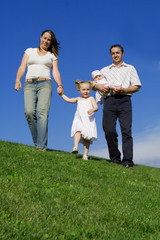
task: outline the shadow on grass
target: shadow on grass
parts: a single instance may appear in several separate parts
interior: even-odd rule
[[[47,151],[51,151],[60,152],[64,152],[64,151],[52,149],[47,148]]]
[[[108,161],[106,162],[111,163],[111,161],[107,159],[101,158],[94,156],[90,156],[89,155],[88,160],[99,161]],[[76,154],[76,159],[82,159],[83,155],[78,154],[77,156]]]
[[[103,158],[101,158],[94,156],[88,156],[88,160],[99,161],[107,161],[108,163],[112,163],[111,160]],[[64,151],[60,150],[51,149],[47,149],[47,152],[63,152],[64,154]],[[82,159],[83,155],[84,154],[72,154],[76,156],[74,157],[77,159]],[[71,152],[67,152],[65,153],[69,153]]]
[[[113,163],[108,159],[101,158],[94,156],[89,157],[90,160],[97,161],[107,161],[109,163]]]

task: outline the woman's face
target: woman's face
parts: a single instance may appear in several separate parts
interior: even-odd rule
[[[49,50],[48,49],[51,44],[51,37],[50,33],[46,32],[41,36],[40,41],[40,47],[45,50]]]

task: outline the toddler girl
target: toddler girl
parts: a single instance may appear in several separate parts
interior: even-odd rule
[[[97,140],[97,131],[94,114],[98,109],[98,108],[97,104],[95,100],[92,96],[88,96],[90,95],[91,84],[90,82],[80,81],[77,80],[75,83],[78,90],[81,95],[81,97],[72,98],[68,98],[67,96],[63,94],[61,95],[63,99],[67,102],[72,103],[77,103],[77,108],[72,125],[71,132],[71,137],[74,136],[74,146],[72,152],[73,153],[78,153],[78,148],[79,142],[83,142],[84,148],[83,160],[88,160],[88,156],[89,148],[91,141]]]

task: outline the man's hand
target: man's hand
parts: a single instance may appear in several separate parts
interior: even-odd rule
[[[123,88],[122,86],[116,87],[115,87],[113,91],[116,93],[123,94],[123,93],[127,94],[131,94],[136,92],[139,91],[139,90],[141,86],[137,85],[133,85],[135,86],[131,86],[127,88]]]
[[[120,94],[125,92],[124,88],[121,86],[117,86],[119,87],[116,87],[112,90],[116,93],[119,93]]]
[[[108,93],[110,90],[111,89],[107,86],[104,86],[107,84],[98,84],[94,86],[96,87],[96,89],[100,91],[104,94]]]

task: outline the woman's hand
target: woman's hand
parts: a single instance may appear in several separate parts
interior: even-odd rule
[[[59,85],[57,89],[57,93],[60,95],[64,94],[63,86],[61,85]]]
[[[15,84],[15,90],[19,92],[21,87],[21,82],[20,81],[16,81]]]
[[[29,57],[26,53],[24,53],[21,63],[21,64],[17,72],[16,80],[15,85],[15,90],[19,92],[21,87],[21,83],[20,81],[24,74],[27,66],[27,62]]]

